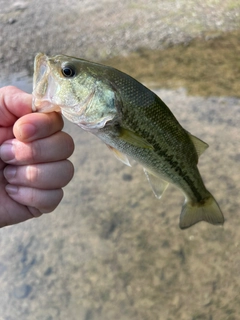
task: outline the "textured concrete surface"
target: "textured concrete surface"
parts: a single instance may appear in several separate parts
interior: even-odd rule
[[[110,0],[97,1],[93,0],[59,0],[43,0],[39,1],[35,0],[0,0],[0,51],[1,75],[4,69],[7,73],[20,70],[24,67],[30,69],[32,68],[34,55],[39,51],[49,54],[63,53],[92,60],[103,59],[116,55],[126,54],[139,48],[157,49],[179,43],[187,43],[196,36],[207,38],[216,37],[220,32],[238,29],[240,24],[239,0],[139,0],[135,1],[124,0],[120,1]]]
[[[134,163],[132,168],[126,167],[115,159],[98,139],[67,123],[65,129],[73,135],[76,143],[76,151],[72,157],[76,170],[75,178],[65,190],[64,200],[55,212],[32,221],[2,229],[0,235],[0,297],[0,319],[74,319],[238,319],[240,302],[238,293],[240,289],[239,253],[240,239],[238,230],[239,224],[239,141],[240,101],[233,98],[210,98],[206,99],[186,96],[184,90],[172,91],[161,90],[159,94],[168,104],[185,128],[209,143],[210,147],[201,157],[199,167],[207,186],[218,200],[226,218],[225,227],[214,227],[205,223],[199,224],[186,231],[179,230],[178,221],[183,199],[182,192],[171,186],[160,201],[155,199],[140,167]]]

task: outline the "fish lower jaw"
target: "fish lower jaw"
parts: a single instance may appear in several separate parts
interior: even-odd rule
[[[59,105],[53,104],[51,102],[47,101],[38,101],[37,99],[33,99],[32,108],[33,112],[49,113],[52,112],[61,112],[61,109]]]

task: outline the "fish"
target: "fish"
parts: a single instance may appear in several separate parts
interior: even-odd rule
[[[95,135],[103,141],[118,160],[130,166],[129,158],[134,160],[141,164],[155,196],[160,199],[170,183],[179,188],[185,197],[180,216],[179,225],[181,229],[185,229],[201,221],[207,222],[214,225],[222,225],[224,221],[223,213],[213,196],[206,188],[197,166],[199,157],[208,147],[207,144],[184,129],[164,102],[152,91],[129,75],[109,66],[61,54],[50,57],[42,53],[38,53],[35,58],[34,63],[32,108],[34,112],[41,112],[46,113],[55,111],[60,112],[69,120],[83,129]]]

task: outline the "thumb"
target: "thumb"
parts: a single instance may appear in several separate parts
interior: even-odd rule
[[[4,87],[0,88],[0,126],[6,127],[8,126],[12,126],[18,118],[22,117],[24,115],[32,112],[32,96],[13,86],[6,86],[8,87]]]

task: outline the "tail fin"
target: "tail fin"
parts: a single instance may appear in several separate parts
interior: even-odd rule
[[[221,226],[224,222],[224,217],[216,201],[211,194],[210,197],[209,197],[200,203],[193,203],[187,200],[186,201],[183,206],[182,211],[180,217],[180,228],[183,229],[187,228],[201,221],[205,221],[215,225],[221,224]]]

